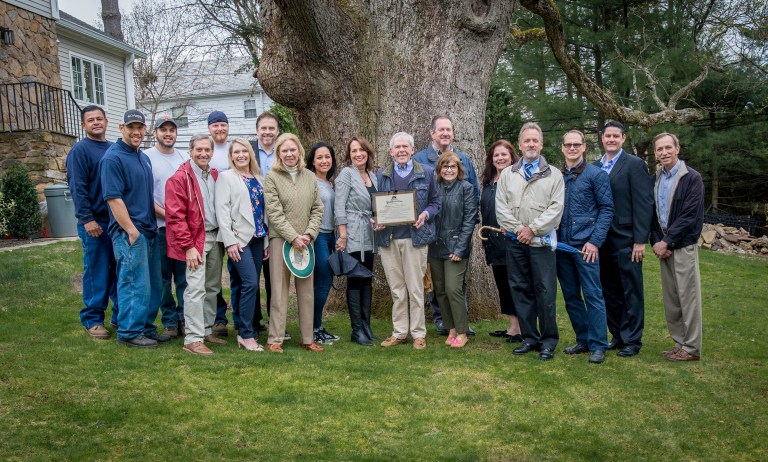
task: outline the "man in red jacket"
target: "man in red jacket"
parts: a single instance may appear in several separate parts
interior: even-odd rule
[[[210,355],[214,353],[203,343],[223,344],[227,342],[213,335],[212,330],[216,312],[216,297],[221,289],[221,279],[223,248],[216,240],[218,228],[214,204],[214,186],[219,172],[209,166],[213,151],[213,141],[208,135],[196,135],[191,138],[189,154],[191,159],[182,164],[166,183],[165,196],[166,229],[168,257],[178,260],[185,261],[187,265],[186,273],[187,285],[184,295],[186,333],[183,349],[191,354]]]

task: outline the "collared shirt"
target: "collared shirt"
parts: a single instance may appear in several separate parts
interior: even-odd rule
[[[623,153],[623,149],[621,150],[620,150],[616,156],[614,156],[612,160],[606,163],[606,154],[603,155],[601,159],[601,167],[603,171],[610,174],[611,171],[614,166],[620,157]]]
[[[666,230],[668,222],[671,200],[672,202],[671,191],[673,181],[679,170],[680,165],[680,161],[679,159],[669,172],[662,168],[658,189],[658,197],[657,197],[659,212],[659,220],[662,230]]]
[[[218,228],[214,202],[215,196],[214,192],[215,184],[214,180],[210,172],[210,165],[207,171],[202,171],[194,162],[190,162],[191,168],[197,179],[203,199],[205,215],[205,227],[206,231],[212,231]]]
[[[394,168],[395,172],[402,178],[408,177],[413,170],[413,162],[414,161],[410,160],[403,166],[396,162]]]
[[[265,177],[270,172],[275,159],[275,151],[274,147],[270,152],[268,152],[262,148],[259,142],[258,154],[259,158],[259,164],[262,171],[262,176]]]
[[[531,162],[527,162],[526,160],[523,160],[522,169],[524,173],[526,165],[531,164],[533,167],[531,174],[532,175],[536,173],[538,169],[540,160],[539,156],[537,159]]]
[[[583,165],[585,161],[583,158],[577,165],[572,168],[568,168],[566,164],[563,169],[563,173],[569,175],[576,171],[576,170]]]

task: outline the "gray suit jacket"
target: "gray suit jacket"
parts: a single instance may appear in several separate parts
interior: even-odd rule
[[[372,215],[372,205],[370,195],[356,167],[349,166],[342,169],[335,181],[336,194],[335,199],[334,214],[336,226],[346,225],[348,238],[347,247],[347,252],[375,251],[373,227],[370,222]],[[375,173],[369,172],[373,186],[377,188],[377,179]]]

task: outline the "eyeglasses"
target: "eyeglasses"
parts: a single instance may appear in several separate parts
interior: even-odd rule
[[[582,145],[583,147],[583,143],[564,143],[563,146],[564,147],[568,149],[576,149],[581,147]]]
[[[443,167],[442,165],[442,170],[457,170],[458,168],[458,166],[456,165],[444,165]]]

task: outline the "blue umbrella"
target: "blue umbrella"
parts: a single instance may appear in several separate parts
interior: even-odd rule
[[[557,241],[556,233],[554,229],[545,236],[539,237],[535,237],[530,245],[534,247],[550,247],[553,251],[556,250],[571,253],[584,253],[579,249],[567,244]],[[487,240],[488,238],[483,236],[483,231],[486,230],[497,232],[509,239],[513,240],[517,240],[517,235],[503,228],[496,228],[488,226],[481,226],[478,231],[478,237],[482,240]]]

